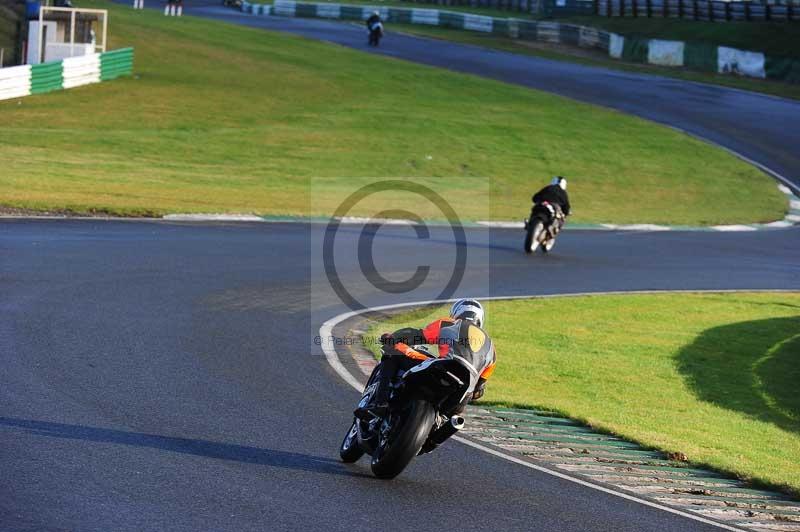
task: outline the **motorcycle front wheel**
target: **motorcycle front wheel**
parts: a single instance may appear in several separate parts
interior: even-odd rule
[[[377,477],[383,479],[391,479],[399,475],[418,453],[427,439],[434,422],[436,413],[432,405],[424,400],[414,400],[403,411],[392,416],[387,435],[382,434],[378,446],[373,454],[371,465],[372,472]]]
[[[340,447],[340,457],[343,462],[348,463],[352,463],[358,460],[364,453],[364,452],[359,445],[357,432],[358,430],[357,424],[359,420],[355,419],[344,438]]]

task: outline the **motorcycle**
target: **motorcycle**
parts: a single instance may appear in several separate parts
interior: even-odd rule
[[[379,44],[379,42],[383,35],[383,26],[381,22],[374,22],[368,30],[368,45],[377,47]]]
[[[415,349],[431,357],[406,371],[399,370],[391,382],[388,411],[381,416],[370,413],[363,419],[355,417],[340,447],[340,458],[347,463],[355,462],[365,454],[371,455],[371,470],[376,477],[389,480],[400,474],[415,456],[431,452],[464,426],[464,418],[456,413],[470,388],[471,382],[477,378],[469,364],[458,357],[448,358],[437,358],[424,348],[416,345]],[[370,376],[358,406],[363,408],[368,406],[377,388],[382,365],[378,365]]]
[[[524,246],[525,253],[534,253],[540,247],[543,253],[548,253],[554,247],[557,234],[559,233],[565,221],[565,217],[562,210],[558,205],[547,202],[542,202],[533,206],[531,212],[530,218],[525,221],[526,236]]]

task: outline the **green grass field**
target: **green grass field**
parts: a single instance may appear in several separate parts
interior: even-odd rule
[[[570,177],[575,222],[637,222],[707,224],[768,221],[782,218],[788,205],[770,178],[728,154],[669,129],[617,113],[527,89],[388,59],[300,38],[187,17],[176,19],[95,0],[84,5],[110,9],[110,47],[135,46],[135,78],[0,103],[0,204],[21,208],[156,215],[171,212],[244,212],[285,215],[330,215],[338,203],[336,191],[359,179],[379,177],[422,177],[433,183],[460,207],[462,218],[522,219],[528,212],[530,194],[556,173]],[[483,181],[483,187],[464,186],[465,179]]]
[[[539,408],[559,412],[592,426],[660,450],[684,453],[692,463],[707,466],[800,496],[800,393],[800,293],[774,294],[670,294],[576,297],[487,303],[487,329],[497,344],[498,364],[483,400],[489,404]],[[419,322],[439,313],[418,310],[372,328],[370,336]]]

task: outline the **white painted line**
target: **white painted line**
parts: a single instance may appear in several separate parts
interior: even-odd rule
[[[237,221],[258,222],[262,222],[265,220],[257,215],[243,214],[168,214],[163,217],[163,219],[173,221]]]
[[[790,227],[794,225],[791,221],[782,220],[780,221],[771,222],[766,224],[765,223],[765,227],[772,228],[783,228]]]
[[[655,224],[613,224],[608,223],[604,224],[600,224],[601,227],[612,230],[621,231],[670,231],[674,229],[672,227]]]
[[[779,190],[785,194],[790,195],[792,195],[792,193],[791,189],[783,184],[778,184],[778,186]]]
[[[453,436],[452,439],[481,451],[511,462],[593,489],[674,514],[723,529],[739,532],[743,529],[706,519],[696,514],[686,512],[604,487],[567,474],[532,463],[458,436]],[[329,364],[339,376],[359,393],[363,392],[363,386],[341,363],[335,349],[335,343],[325,339],[333,339],[333,327],[346,320],[365,313],[452,302],[457,299],[429,300],[381,306],[340,314],[326,321],[320,328],[321,347]],[[795,292],[792,290],[735,289],[737,290],[659,290],[603,292],[591,292],[545,295],[478,297],[482,300],[508,300],[558,298],[590,296],[677,293],[716,293],[761,292],[770,293]]]
[[[399,219],[394,219],[363,217],[342,217],[337,219],[343,224],[369,224],[396,225],[416,225],[419,223],[413,220]]]
[[[477,221],[476,223],[479,225],[494,228],[522,229],[524,229],[524,222],[504,221]]]
[[[800,222],[800,215],[798,215],[790,214],[785,217],[785,220],[792,222]]]
[[[718,226],[713,226],[711,227],[713,230],[725,232],[730,232],[753,231],[757,231],[757,228],[745,225],[722,225]]]
[[[628,225],[617,225],[615,229],[619,230],[628,231],[669,231],[673,229],[671,227],[653,224],[630,224]]]
[[[790,208],[792,209],[796,209],[800,210],[800,200],[796,200],[792,199],[791,201],[790,199]]]

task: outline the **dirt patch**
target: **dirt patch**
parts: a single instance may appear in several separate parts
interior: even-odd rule
[[[608,54],[598,49],[588,48],[551,43],[532,41],[519,39],[513,42],[522,47],[535,50],[554,52],[565,54],[576,57],[580,57],[590,59],[595,59],[608,60]]]

